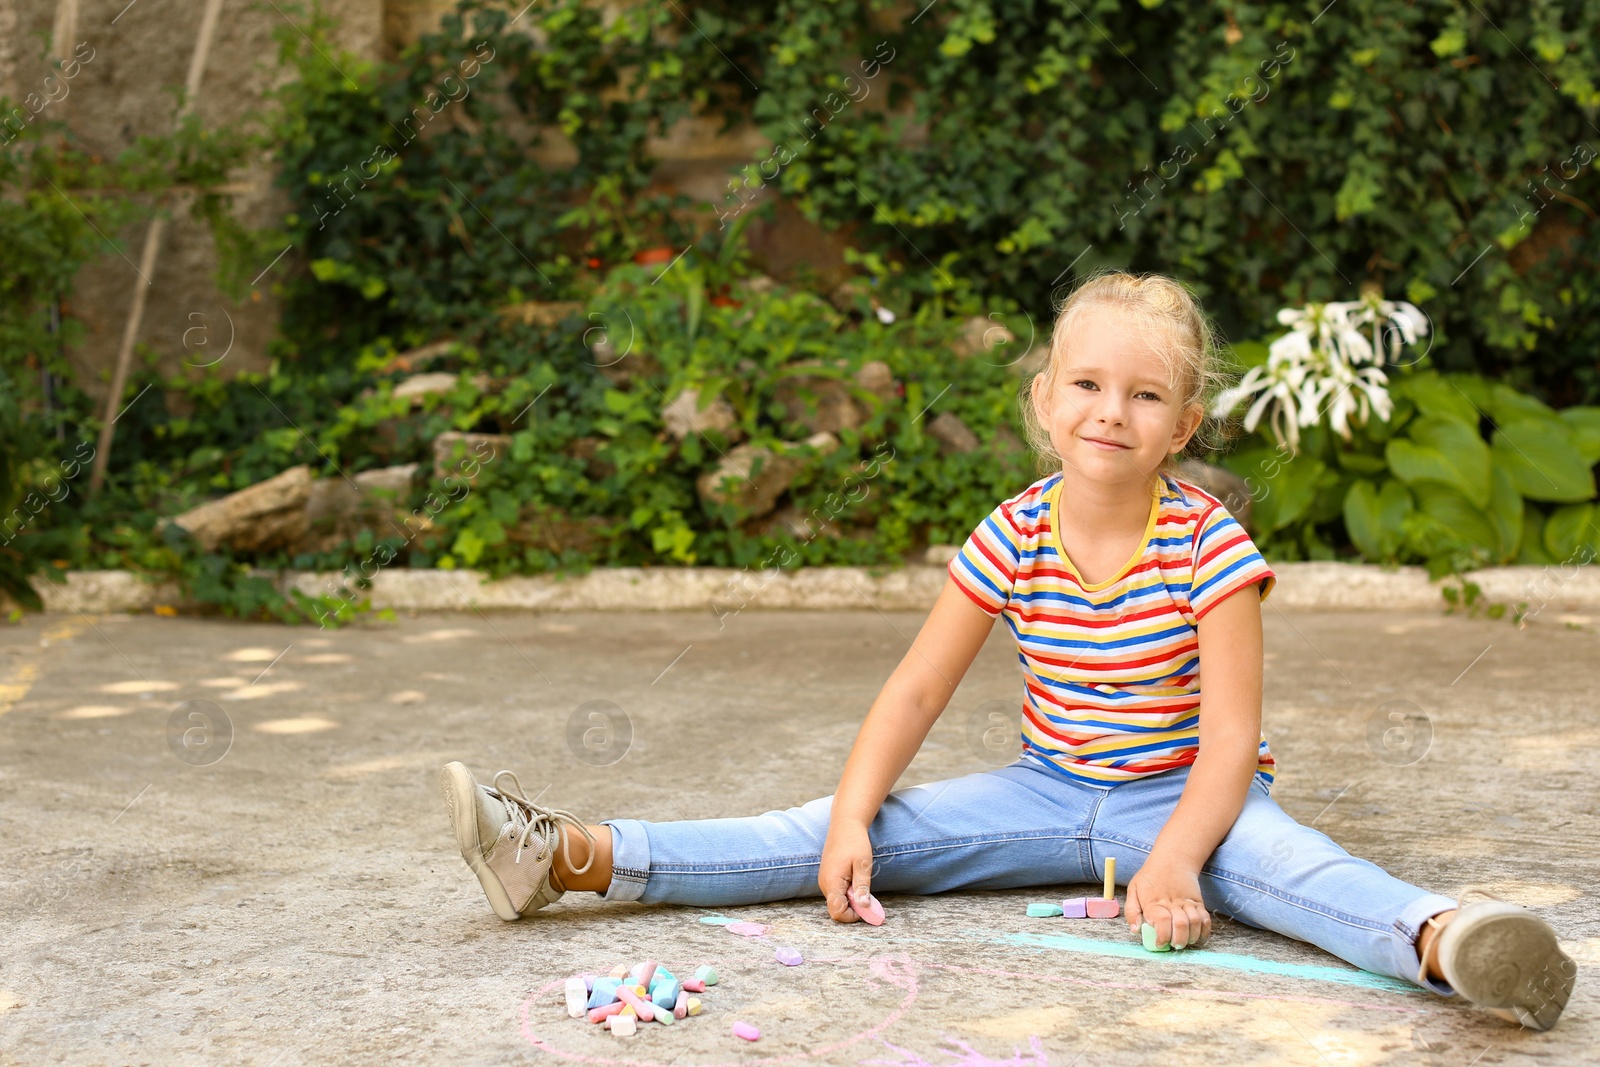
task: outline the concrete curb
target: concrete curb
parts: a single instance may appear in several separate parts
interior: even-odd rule
[[[703,610],[726,616],[744,610],[833,610],[928,611],[946,581],[942,566],[910,565],[895,570],[852,567],[817,567],[788,572],[724,568],[600,568],[580,577],[532,576],[487,581],[479,572],[392,568],[375,574],[370,593],[372,608],[411,611],[483,611]],[[1313,562],[1273,564],[1279,580],[1267,604],[1283,609],[1358,611],[1437,609],[1444,606],[1440,583],[1431,582],[1421,567],[1384,568],[1365,564]],[[1560,563],[1547,567],[1520,566],[1488,569],[1468,574],[1490,602],[1528,605],[1529,613],[1600,611],[1600,568]],[[186,608],[175,584],[149,583],[130,571],[70,572],[64,586],[35,579],[47,612],[103,614],[151,611],[159,605]],[[287,571],[277,577],[280,588],[294,587],[308,594],[336,593],[340,575]]]

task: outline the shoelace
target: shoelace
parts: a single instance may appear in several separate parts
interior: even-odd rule
[[[570,854],[570,838],[562,838],[562,852],[568,869],[575,874],[585,873],[592,865],[595,853],[595,839],[582,821],[570,812],[537,804],[527,798],[516,774],[508,770],[500,770],[493,778],[493,790],[506,804],[507,812],[517,830],[518,845],[513,861],[519,863],[521,851],[528,845],[530,836],[537,833],[544,846],[553,850],[556,837],[560,837],[559,823],[564,820],[576,827],[590,843],[589,856],[581,867],[573,866]],[[502,777],[508,778],[512,784],[511,789],[501,783]]]

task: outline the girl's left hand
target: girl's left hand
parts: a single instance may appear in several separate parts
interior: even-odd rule
[[[1144,864],[1127,885],[1125,910],[1131,934],[1139,937],[1141,923],[1150,923],[1156,930],[1156,944],[1170,944],[1174,950],[1197,946],[1207,942],[1211,931],[1210,915],[1203,905],[1197,872],[1179,865],[1167,864],[1153,857]]]

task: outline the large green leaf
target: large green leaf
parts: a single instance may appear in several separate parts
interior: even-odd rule
[[[1398,379],[1390,391],[1410,398],[1423,415],[1454,420],[1474,428],[1478,426],[1480,415],[1472,400],[1458,387],[1437,372],[1423,371]]]
[[[1399,480],[1389,479],[1384,482],[1381,491],[1370,481],[1355,482],[1346,494],[1343,507],[1346,529],[1352,541],[1368,561],[1379,562],[1393,559],[1402,543],[1405,517],[1415,508],[1410,493]]]
[[[1491,492],[1490,452],[1475,428],[1457,421],[1429,416],[1414,421],[1406,438],[1393,439],[1386,444],[1385,455],[1394,474],[1413,487],[1427,482],[1449,487],[1459,492],[1477,508],[1487,508]]]
[[[1555,418],[1555,411],[1538,399],[1499,382],[1490,384],[1488,414],[1499,424],[1526,418]]]
[[[1428,555],[1438,555],[1453,545],[1465,548],[1479,548],[1492,557],[1499,556],[1500,534],[1486,511],[1455,490],[1436,483],[1424,482],[1414,487],[1419,511],[1431,521],[1429,525],[1432,543],[1420,546]]]
[[[1523,529],[1524,502],[1511,474],[1502,466],[1496,463],[1492,471],[1492,486],[1490,506],[1488,516],[1497,536],[1496,555],[1497,562],[1508,563],[1516,556]]]
[[[1253,523],[1265,536],[1286,528],[1303,517],[1313,502],[1329,470],[1321,461],[1303,454],[1285,463],[1280,453],[1275,455],[1276,461],[1257,466],[1250,477],[1252,492],[1255,497],[1252,511]]]
[[[1600,461],[1600,407],[1592,406],[1579,406],[1564,409],[1559,412],[1559,417],[1572,433],[1575,445],[1587,464],[1592,465]]]
[[[1519,565],[1544,566],[1557,562],[1545,546],[1543,538],[1545,518],[1536,508],[1525,508],[1523,534],[1519,546],[1519,552],[1515,562]]]
[[[1586,549],[1589,558],[1593,558],[1594,549],[1600,542],[1600,518],[1591,504],[1575,504],[1558,508],[1549,515],[1544,524],[1543,533],[1544,546],[1551,556],[1560,561],[1582,556]]]
[[[1509,472],[1518,491],[1530,499],[1555,502],[1578,502],[1593,499],[1596,489],[1593,473],[1578,448],[1573,435],[1564,422],[1554,417],[1536,418],[1524,416],[1516,420],[1503,423],[1493,435],[1492,449],[1495,465]]]

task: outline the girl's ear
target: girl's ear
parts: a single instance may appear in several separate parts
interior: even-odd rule
[[[1050,422],[1050,375],[1048,370],[1034,377],[1030,389],[1030,395],[1034,411],[1041,425],[1048,426]]]
[[[1204,420],[1204,407],[1200,404],[1190,404],[1183,409],[1176,424],[1168,451],[1172,454],[1181,453]]]

